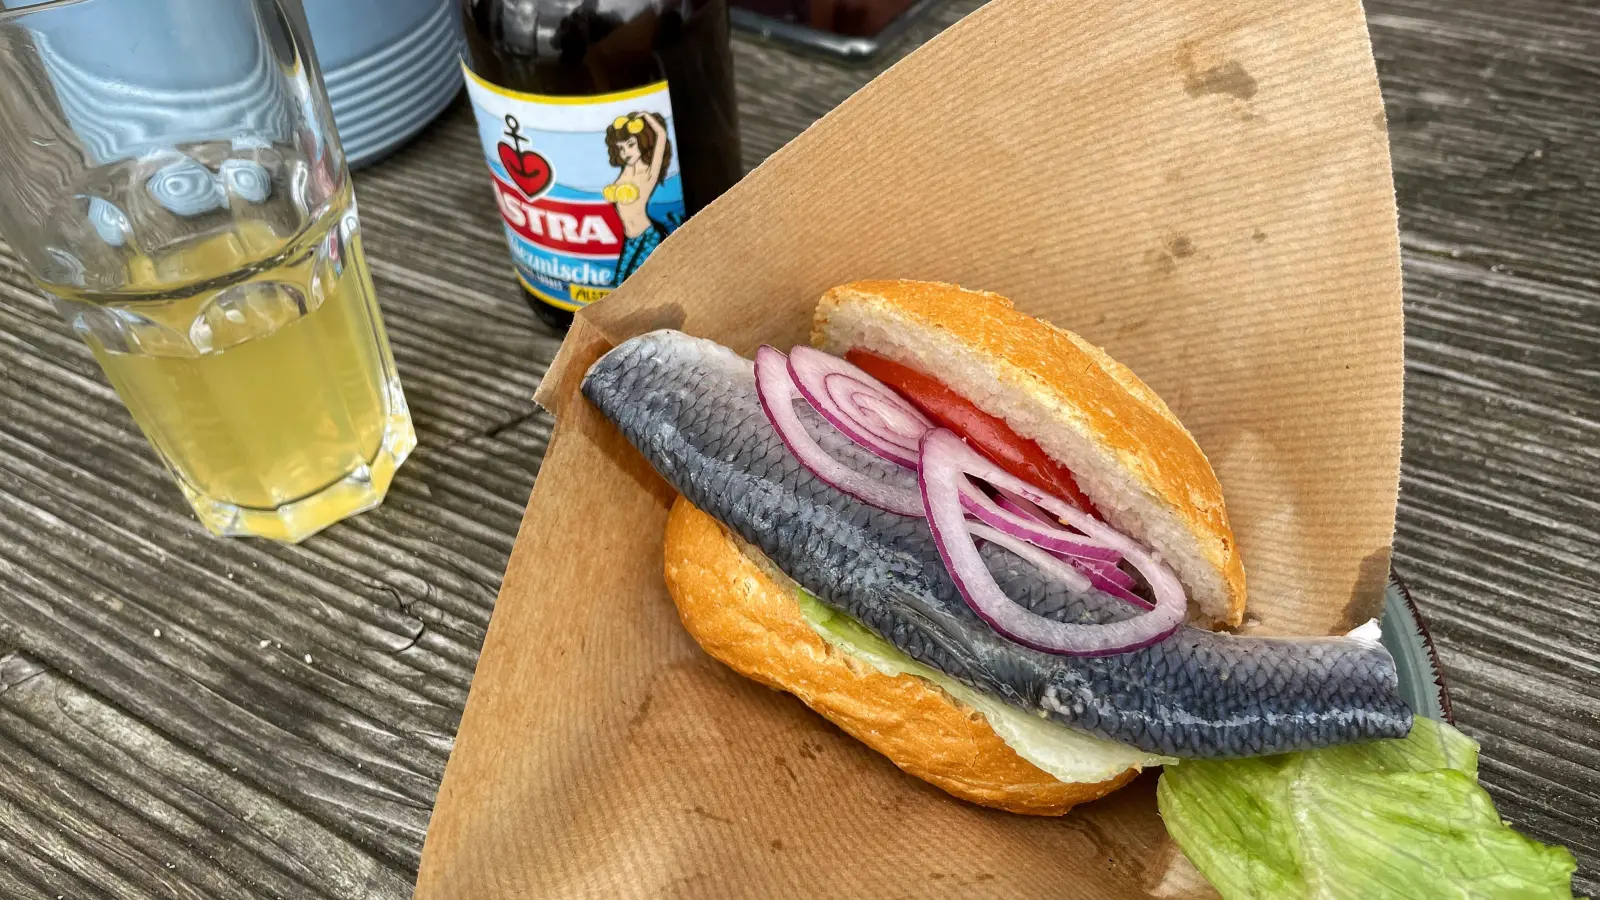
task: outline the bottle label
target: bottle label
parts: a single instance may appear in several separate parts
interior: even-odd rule
[[[462,63],[517,274],[525,288],[550,305],[573,311],[610,293],[686,218],[670,99],[665,81],[628,91],[592,96],[548,96],[512,91],[483,80]]]

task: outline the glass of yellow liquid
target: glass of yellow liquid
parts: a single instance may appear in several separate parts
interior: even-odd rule
[[[0,231],[87,345],[204,524],[218,535],[253,535],[294,542],[379,503],[416,440],[366,267],[350,178],[295,0],[0,0]]]

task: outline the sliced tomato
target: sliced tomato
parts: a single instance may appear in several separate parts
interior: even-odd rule
[[[1070,471],[1047,455],[1033,440],[1020,436],[1001,419],[987,413],[934,378],[908,367],[865,351],[853,349],[846,354],[847,360],[900,393],[940,425],[958,434],[1008,472],[1033,484],[1091,514],[1099,515],[1080,489]]]

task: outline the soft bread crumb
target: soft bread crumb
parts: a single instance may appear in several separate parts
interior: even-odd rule
[[[1161,400],[1129,370],[1077,335],[1019,313],[1000,295],[927,282],[883,281],[846,284],[826,293],[816,311],[813,344],[836,355],[859,348],[928,373],[985,411],[1000,418],[1068,468],[1109,523],[1151,549],[1176,572],[1204,619],[1238,626],[1246,607],[1244,574],[1215,475],[1198,445]]]

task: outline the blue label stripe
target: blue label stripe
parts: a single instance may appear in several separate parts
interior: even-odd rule
[[[578,309],[585,303],[573,296],[572,285],[607,290],[615,287],[614,280],[617,257],[612,254],[596,257],[582,256],[558,252],[531,243],[507,227],[506,231],[515,267],[524,286],[549,302],[566,309]]]

